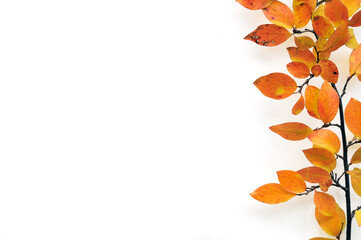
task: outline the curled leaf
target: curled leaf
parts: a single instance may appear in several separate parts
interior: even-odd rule
[[[293,107],[292,109],[292,113],[293,115],[297,115],[303,111],[304,107],[304,98],[302,94],[301,95],[299,99]]]

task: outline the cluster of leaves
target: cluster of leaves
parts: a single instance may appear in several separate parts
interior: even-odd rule
[[[332,186],[338,187],[349,194],[350,190],[347,185],[347,179],[351,178],[351,184],[355,193],[361,196],[361,168],[348,169],[353,164],[361,163],[361,147],[356,151],[348,163],[347,156],[347,150],[350,146],[361,142],[361,102],[353,98],[348,102],[346,108],[342,108],[342,98],[345,94],[348,83],[353,77],[357,77],[361,82],[361,45],[356,40],[353,28],[361,26],[361,11],[359,11],[361,0],[297,0],[293,0],[292,10],[285,4],[276,0],[236,0],[243,6],[252,10],[261,10],[265,16],[271,23],[259,26],[244,38],[259,45],[269,47],[280,45],[294,35],[295,46],[287,48],[291,61],[287,65],[287,69],[294,78],[284,73],[275,72],[259,78],[254,82],[255,86],[266,96],[277,100],[284,99],[294,94],[300,95],[292,110],[292,114],[297,115],[305,109],[310,117],[318,119],[324,124],[315,130],[300,122],[289,122],[270,127],[273,132],[288,140],[296,141],[308,138],[313,147],[302,151],[312,166],[297,171],[285,170],[277,171],[279,182],[263,185],[250,194],[255,199],[268,204],[277,204],[287,201],[296,196],[303,196],[314,192],[315,215],[317,222],[325,232],[338,239],[346,225],[351,225],[350,221],[354,217],[361,226],[361,207],[357,207],[353,212],[343,210],[336,201],[327,191]],[[339,73],[337,65],[330,58],[331,54],[344,45],[353,49],[349,59],[349,76],[344,83],[342,92],[337,90],[336,84],[339,79]],[[338,176],[334,171],[339,160],[344,163],[344,171]],[[310,84],[311,79],[321,77],[323,82],[320,88]],[[332,126],[339,127],[342,137],[341,141],[337,134],[327,127]],[[345,124],[354,137],[351,141],[347,141],[345,131]],[[340,118],[340,124],[332,123],[339,112]],[[316,237],[311,240],[326,240],[331,238]],[[303,79],[299,85],[293,78]],[[345,178],[345,186],[340,183],[341,178]],[[312,25],[311,29],[302,29],[307,25]],[[303,35],[305,33],[312,34],[313,38]],[[338,154],[343,145],[343,155]],[[346,239],[350,240],[351,232]]]

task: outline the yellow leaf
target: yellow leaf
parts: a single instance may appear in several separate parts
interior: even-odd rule
[[[320,89],[317,88],[317,87],[310,85],[309,84],[306,88],[305,93],[305,106],[309,115],[317,119],[320,119],[320,116],[318,110],[318,101]]]
[[[349,36],[348,40],[345,45],[350,48],[353,49],[357,49],[359,45],[359,43],[358,43],[356,38],[354,34],[354,30],[351,28],[349,28]]]
[[[351,177],[351,184],[353,189],[357,195],[361,196],[361,169],[357,168],[355,168],[352,170],[347,172]]]
[[[350,163],[353,164],[361,163],[361,146],[360,149],[359,147],[353,155],[351,159]]]
[[[314,46],[315,44],[315,42],[309,37],[305,36],[297,37],[295,36],[294,38],[296,46],[301,49],[308,49]]]
[[[355,213],[355,217],[359,227],[361,226],[361,210],[356,210]]]
[[[290,57],[293,62],[301,62],[305,64],[311,69],[316,63],[316,59],[312,52],[310,50],[306,49],[302,49],[294,47],[288,47],[287,49]]]
[[[332,216],[327,216],[321,213],[318,209],[319,208],[315,208],[315,216],[318,223],[323,230],[327,233],[333,236],[339,236],[342,231],[344,226],[345,226],[346,221],[346,217],[344,212],[336,203],[336,210],[334,215]]]

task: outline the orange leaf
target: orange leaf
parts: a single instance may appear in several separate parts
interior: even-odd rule
[[[294,122],[287,122],[289,123],[278,124],[280,125],[271,126],[270,129],[274,132],[278,134],[282,137],[288,140],[291,140],[295,141],[304,139],[308,137],[313,131],[311,128],[306,125],[302,123]]]
[[[260,25],[256,30],[252,32],[244,38],[244,39],[252,41],[258,44],[258,45],[267,46],[269,47],[276,46],[284,42],[291,37],[291,33],[286,29],[283,27],[278,26],[273,24],[263,24],[265,25]]]
[[[354,50],[353,50],[350,56],[349,62],[350,70],[350,75],[354,74],[354,73],[358,74],[361,73],[361,44]]]
[[[318,101],[320,89],[317,88],[317,87],[310,85],[309,84],[306,88],[305,93],[305,106],[309,115],[317,119],[320,119],[320,116],[318,110]]]
[[[277,171],[279,182],[280,180],[280,185],[286,190],[293,193],[297,194],[302,193],[306,191],[306,184],[304,180],[300,174],[294,171],[287,170]]]
[[[325,15],[328,20],[337,28],[343,24],[343,23],[348,22],[348,11],[346,7],[341,1],[337,0],[330,0],[332,1],[327,1],[325,4]]]
[[[326,181],[321,183],[319,183],[320,187],[320,188],[323,192],[327,192],[329,188],[332,184],[332,180],[331,178]],[[333,169],[335,168],[334,166]]]
[[[270,5],[273,1],[274,0],[256,0],[258,1],[252,0],[235,0],[239,3],[245,7],[251,10],[255,10],[264,8]]]
[[[323,167],[328,166],[334,163],[335,161],[335,155],[327,150],[326,149],[318,148],[312,148],[304,150],[303,151],[303,152],[308,160],[315,166],[318,167]]]
[[[319,212],[327,216],[334,216],[335,212],[336,212],[337,204],[334,198],[334,197],[329,194],[315,191],[314,198],[314,202],[316,207]]]
[[[286,65],[288,70],[294,77],[299,78],[306,78],[310,75],[310,71],[307,65],[301,62],[292,62]]]
[[[333,26],[325,17],[319,16],[315,16],[313,19],[312,24],[315,31],[321,38],[328,39],[332,34],[335,30]]]
[[[319,16],[325,17],[324,10],[324,4],[321,4],[313,13],[312,17]]]
[[[327,182],[330,178],[330,177],[329,173],[325,170],[321,168],[313,166],[311,167],[304,168],[298,171],[297,172],[301,175],[304,180],[310,183],[322,183]]]
[[[301,62],[305,64],[311,69],[316,63],[316,59],[315,57],[310,50],[306,49],[302,49],[294,47],[288,47],[287,49],[290,57],[293,62]]]
[[[311,142],[315,145],[321,148],[328,150],[333,153],[338,153],[341,144],[339,138],[335,133],[328,129],[319,129],[321,130],[316,130],[311,133],[308,137]]]
[[[327,81],[324,81],[324,82],[321,87],[319,95],[318,104],[318,110],[321,120],[325,123],[330,123],[335,117],[338,111],[339,103],[339,98],[338,94]],[[324,68],[322,72],[323,74],[324,70]]]
[[[297,115],[303,111],[304,107],[304,98],[302,94],[301,95],[299,99],[293,107],[292,109],[292,113],[293,115]]]
[[[314,46],[315,44],[315,42],[309,37],[305,36],[297,37],[295,36],[294,38],[296,46],[301,49],[308,49]]]
[[[327,216],[321,213],[316,207],[315,211],[315,216],[318,223],[323,230],[327,233],[335,237],[340,235],[341,231],[342,231],[346,221],[346,217],[344,211],[340,208],[338,204],[336,204],[336,210],[334,215],[332,216]]]
[[[361,137],[361,102],[353,98],[351,98],[345,109],[345,121],[348,128],[356,137]]]
[[[311,68],[312,75],[313,73],[315,77],[321,76],[320,75],[322,72],[322,67],[320,65],[316,65]]]
[[[359,227],[361,226],[361,210],[357,210],[356,212],[355,210],[355,217]]]
[[[332,52],[336,50],[342,46],[347,42],[348,38],[349,35],[347,22],[346,22],[343,24],[334,31],[327,42],[327,43],[322,51],[325,52]],[[335,1],[337,0],[332,0]]]
[[[281,73],[271,73],[271,74],[261,77],[254,82],[255,86],[266,96],[275,99],[282,99],[286,98],[290,96],[294,93],[297,88],[297,84],[296,83],[292,78],[285,74]]]
[[[321,76],[323,79],[331,83],[337,83],[339,74],[337,66],[331,61],[329,60],[320,60],[318,64],[320,65],[322,69]]]
[[[357,27],[361,26],[361,11],[358,12],[353,16],[349,22],[349,26],[353,27]]]
[[[357,195],[361,196],[361,169],[357,168],[355,168],[351,171],[346,172],[351,176],[351,184],[353,189]]]
[[[306,1],[302,0],[294,0],[293,3],[293,9],[295,21],[295,26],[296,28],[300,28],[305,27],[310,20],[313,11],[312,8]]]
[[[297,195],[296,194],[289,192],[283,188],[280,184],[275,183],[271,183],[262,186],[255,190],[251,195],[253,198],[264,203],[271,204],[276,204],[280,203],[285,202]]]
[[[351,159],[351,162],[349,163],[354,164],[361,163],[361,146],[353,155]]]
[[[269,6],[263,9],[263,12],[267,19],[271,21],[274,24],[285,28],[292,29],[294,25],[294,16],[292,11],[288,6],[281,2],[276,0],[276,1],[272,2]]]
[[[348,17],[350,17],[356,13],[356,12],[360,7],[360,5],[361,1],[359,0],[341,0],[341,2],[345,5],[348,10]]]

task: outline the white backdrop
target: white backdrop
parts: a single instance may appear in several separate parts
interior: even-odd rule
[[[309,142],[288,142],[269,131],[268,126],[292,120],[306,121],[312,128],[320,124],[311,120],[303,113],[297,118],[291,115],[292,104],[298,100],[295,96],[283,101],[277,101],[266,98],[253,86],[253,81],[263,75],[276,71],[285,72],[289,59],[284,47],[264,48],[242,38],[266,20],[260,11],[251,12],[232,0],[134,1],[97,0],[27,1],[0,1],[0,117],[0,240],[146,240],[222,240],[255,239],[302,240],[317,236],[326,236],[316,224],[313,214],[312,196],[294,199],[282,205],[270,206],[254,201],[248,194],[264,183],[277,181],[276,171],[283,169],[297,170],[309,165],[300,150],[311,146]],[[344,48],[347,55],[336,55],[336,60],[347,61],[349,50]],[[347,64],[340,71],[347,75]]]

